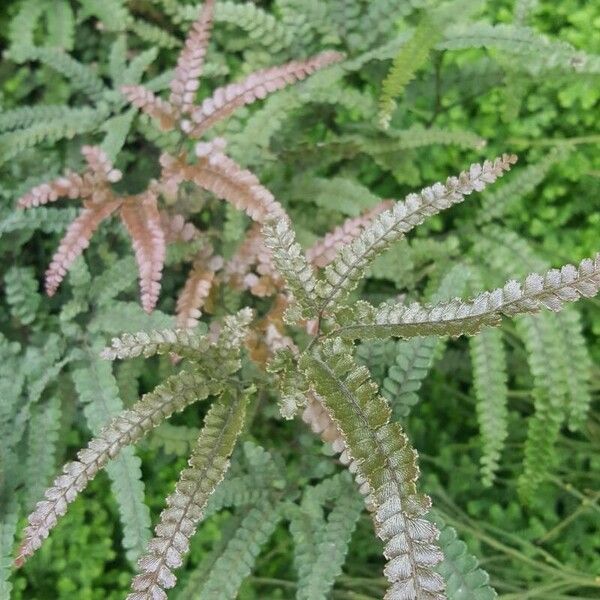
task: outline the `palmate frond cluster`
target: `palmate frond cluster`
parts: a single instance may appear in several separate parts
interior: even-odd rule
[[[504,318],[516,318],[515,330],[526,346],[535,391],[519,492],[531,498],[550,469],[552,450],[564,423],[581,429],[589,407],[589,362],[578,318],[565,304],[596,295],[600,288],[600,255],[554,270],[530,257],[520,239],[490,224],[514,192],[533,188],[567,151],[560,150],[521,170],[495,194],[487,194],[474,221],[486,231],[417,301],[410,272],[449,253],[450,245],[406,236],[422,223],[492,185],[517,163],[513,153],[485,160],[399,201],[379,198],[358,181],[346,185],[339,212],[347,218],[322,236],[306,235],[308,228],[279,197],[286,184],[273,177],[274,194],[242,162],[258,167],[286,113],[312,102],[375,116],[378,107],[369,95],[346,87],[343,78],[374,60],[394,60],[378,106],[387,131],[333,135],[311,148],[293,146],[301,161],[337,162],[339,158],[367,154],[385,169],[410,168],[401,153],[434,143],[483,148],[482,138],[469,132],[394,127],[395,98],[406,93],[415,74],[435,49],[506,46],[514,33],[518,43],[510,51],[528,74],[552,70],[596,73],[596,57],[578,55],[569,45],[540,40],[526,26],[475,26],[466,30],[453,22],[452,3],[411,33],[375,45],[389,33],[390,1],[371,2],[363,19],[378,26],[368,31],[352,2],[337,16],[324,3],[280,0],[280,21],[253,4],[205,1],[200,9],[168,0],[159,2],[175,24],[193,21],[171,77],[139,84],[152,53],[129,60],[122,36],[110,51],[112,91],[101,78],[58,48],[44,55],[25,26],[26,16],[56,32],[51,14],[27,1],[13,26],[13,59],[52,62],[94,104],[88,108],[39,107],[0,115],[0,149],[18,134],[33,140],[93,130],[103,118],[112,121],[102,146],[83,145],[84,169],[28,183],[17,204],[23,211],[0,222],[0,232],[67,229],[45,275],[46,293],[54,296],[68,273],[73,297],[61,306],[59,332],[29,356],[31,375],[16,367],[22,348],[0,336],[0,383],[8,398],[26,397],[23,407],[1,407],[2,432],[15,413],[17,426],[1,443],[0,475],[18,473],[16,448],[27,423],[44,429],[47,441],[42,453],[31,430],[29,463],[43,453],[47,459],[27,469],[52,470],[60,420],[61,388],[50,383],[67,368],[93,437],[45,491],[46,474],[28,491],[27,508],[32,508],[14,563],[19,567],[38,550],[72,503],[103,468],[108,472],[121,515],[127,559],[138,564],[128,600],[164,600],[190,550],[190,541],[201,521],[223,508],[237,509],[221,541],[182,588],[180,597],[234,598],[278,524],[289,523],[298,578],[297,599],[326,600],[341,573],[353,531],[365,507],[383,546],[387,600],[497,597],[485,572],[419,488],[420,467],[404,419],[419,408],[421,386],[451,337],[469,336],[476,407],[483,445],[482,476],[487,485],[494,481],[508,434],[508,368],[501,327]],[[345,470],[299,489],[272,454],[248,438],[248,429],[268,390],[274,390],[283,418],[299,418],[331,448]],[[143,501],[140,461],[131,447],[153,432],[155,444],[190,456],[151,534],[149,511]],[[239,25],[264,49],[244,55],[256,70],[239,81],[220,86],[198,103],[201,75],[229,73],[226,62],[210,64],[209,42],[214,21]],[[129,195],[126,169],[117,168],[117,155],[130,131],[150,131],[161,155],[145,190]],[[118,214],[136,255],[115,259],[103,274],[93,278],[81,256],[101,223]],[[122,2],[81,1],[86,17],[94,15],[108,31],[132,33],[165,49],[180,46],[175,37],[129,15]],[[36,319],[48,318],[31,269],[14,266],[3,276],[11,317],[24,327],[35,327]],[[333,50],[271,68],[270,55],[294,44],[300,30],[308,41],[327,40],[351,52],[368,38],[367,51],[349,58]],[[192,264],[171,316],[159,308],[163,270],[182,261]],[[370,302],[356,298],[362,281],[382,274],[410,291],[407,296]],[[138,399],[140,364],[157,356],[167,376]],[[287,177],[301,191],[320,193],[316,206],[345,179]],[[222,200],[219,237],[194,215],[205,209],[208,195]],[[208,404],[200,428],[165,422],[199,402]],[[514,251],[528,268],[499,288],[490,273],[503,277]],[[0,539],[12,543],[18,515],[15,501],[0,525]],[[120,299],[138,277],[143,310]],[[263,98],[266,104],[241,123],[225,119]],[[49,204],[78,199],[84,204],[79,214],[58,207],[51,223]],[[424,4],[416,1],[396,10],[400,18]],[[199,139],[214,125],[220,133],[206,142]],[[48,387],[53,394],[41,407],[34,406]],[[218,313],[226,316],[204,323],[203,313]],[[74,111],[89,111],[81,124],[74,118]],[[68,34],[60,39],[65,51],[73,45]],[[547,51],[543,61],[532,56],[541,46]],[[284,89],[306,79],[305,88]],[[39,121],[51,121],[45,133]],[[548,314],[558,312],[558,326]]]

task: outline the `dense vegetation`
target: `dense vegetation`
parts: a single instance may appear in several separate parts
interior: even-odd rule
[[[362,492],[375,481],[361,471],[373,449],[341,408],[329,367],[363,405],[372,406],[373,431],[388,440],[399,422],[419,456],[419,490],[430,495],[444,560],[435,567],[450,598],[596,598],[600,592],[600,459],[598,299],[589,298],[560,312],[521,316],[471,337],[449,337],[465,329],[444,325],[407,331],[403,306],[416,300],[437,303],[504,285],[505,280],[579,261],[598,252],[600,161],[597,153],[600,89],[600,6],[582,1],[391,0],[218,2],[199,92],[178,95],[171,82],[184,76],[172,70],[199,11],[198,3],[169,0],[15,0],[0,7],[0,36],[6,49],[0,69],[0,303],[0,598],[124,598],[145,547],[203,426],[226,431],[218,443],[206,436],[191,465],[198,468],[209,449],[222,445],[215,471],[232,465],[210,500],[170,598],[382,598],[400,562],[387,567],[362,498],[343,465],[357,459]],[[73,504],[35,555],[17,572],[12,565],[27,517],[63,464],[124,409],[135,410],[137,398],[185,397],[187,368],[195,395],[219,398],[188,407],[109,463]],[[383,219],[396,209],[398,240],[372,263],[356,261],[347,286],[334,280],[349,258],[334,259],[341,245],[356,259],[351,240]],[[207,100],[218,86],[240,81],[254,71],[309,57],[314,62],[294,66],[230,111]],[[428,219],[415,230],[388,199],[400,199],[442,180],[449,200],[425,211]],[[403,445],[397,459],[408,474],[400,498],[416,505],[411,447]],[[314,267],[328,267],[329,279],[313,283],[280,210],[288,213],[296,236]],[[381,337],[373,322],[392,324],[394,338],[356,342],[356,364],[349,358],[350,345],[334,337]],[[114,335],[193,326],[193,335],[157,334],[111,342]],[[209,166],[253,189],[242,195],[207,176]],[[87,239],[68,246],[73,224],[86,218]],[[502,180],[457,206],[444,210],[502,175]],[[469,334],[498,320],[493,316],[470,323]],[[382,395],[373,392],[360,365],[367,366]],[[436,187],[418,197],[423,204],[442,191]],[[460,199],[452,177],[463,170]],[[53,194],[72,198],[44,207]],[[263,187],[240,169],[251,169]]]

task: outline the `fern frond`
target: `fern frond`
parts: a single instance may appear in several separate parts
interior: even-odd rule
[[[102,24],[108,32],[121,32],[130,20],[130,16],[125,6],[124,0],[78,0],[81,5],[81,11],[78,16],[80,20],[86,19],[92,16],[96,17]]]
[[[201,315],[201,310],[211,291],[215,277],[215,271],[209,268],[205,260],[203,259],[195,262],[189,274],[185,284],[177,300],[176,311],[178,326],[185,328],[193,328],[197,326]]]
[[[479,565],[476,557],[470,553],[465,543],[458,538],[456,530],[446,524],[437,511],[431,511],[430,517],[440,530],[438,542],[444,556],[443,561],[436,567],[436,571],[443,576],[446,583],[446,593],[448,600],[493,600],[498,597],[496,592],[489,584],[489,575]]]
[[[176,115],[172,105],[165,101],[143,86],[141,85],[128,85],[120,87],[123,94],[132,105],[141,110],[152,118],[157,121],[159,126],[162,131],[169,131],[175,128],[176,120]]]
[[[235,600],[243,580],[251,573],[262,546],[266,543],[273,533],[281,518],[281,508],[267,501],[242,512],[242,519],[238,528],[229,540],[203,580],[200,594],[204,597],[216,600]]]
[[[428,217],[462,201],[464,197],[475,191],[480,191],[503,175],[517,159],[513,155],[505,155],[492,162],[486,161],[481,165],[475,164],[458,176],[448,178],[445,185],[439,184],[424,189],[418,194],[410,194],[404,202],[397,202],[393,208],[378,215],[366,229],[348,246],[343,248],[335,261],[325,269],[325,281],[319,282],[317,292],[320,298],[320,312],[324,311],[334,301],[339,303],[355,288],[369,264],[378,255],[385,251],[392,243],[401,238],[409,231],[421,223]]]
[[[543,275],[531,273],[522,284],[512,279],[502,288],[482,293],[467,302],[458,299],[430,306],[424,306],[416,302],[408,305],[384,303],[373,311],[369,318],[370,324],[344,325],[332,333],[344,338],[351,339],[395,336],[400,338],[427,335],[473,335],[486,326],[499,326],[502,315],[513,317],[525,313],[536,313],[545,308],[556,312],[561,310],[566,302],[576,301],[582,297],[591,297],[597,294],[600,287],[600,253],[593,259],[585,259],[576,267],[567,264],[559,270],[554,268]]]
[[[141,461],[135,454],[132,448],[123,448],[118,455],[111,456],[112,460],[105,465],[111,482],[111,487],[118,504],[123,528],[123,544],[128,559],[132,562],[140,555],[150,535],[150,513],[144,502],[144,487],[141,477]],[[73,371],[73,379],[75,388],[83,405],[86,421],[92,433],[101,437],[103,429],[111,420],[118,419],[123,407],[122,401],[119,397],[117,384],[112,373],[111,365],[98,360],[93,349],[88,349],[92,353],[90,363]]]
[[[168,354],[172,353],[183,354],[193,358],[197,358],[210,347],[210,340],[204,335],[199,335],[197,330],[193,331],[188,329],[164,329],[166,330],[148,332],[144,331],[132,334],[128,333],[111,340],[111,345],[103,350],[101,354],[102,358],[109,360],[133,358],[139,356],[149,357],[158,354]]]
[[[28,50],[34,46],[34,33],[46,8],[45,4],[37,0],[25,0],[20,4],[18,12],[10,22],[8,34],[8,38],[10,45],[8,56],[13,60],[20,62],[24,60]]]
[[[48,35],[46,45],[65,51],[69,51],[73,49],[75,31],[74,16],[73,11],[69,3],[63,2],[50,4],[46,11],[46,15]]]
[[[212,390],[207,383],[204,376],[196,372],[183,371],[171,377],[145,396],[132,407],[116,417],[106,426],[88,443],[87,447],[78,453],[78,460],[65,464],[63,472],[45,492],[46,499],[39,502],[29,518],[15,564],[20,567],[40,546],[60,517],[65,514],[68,506],[106,464],[118,455],[121,449],[136,442],[165,419],[194,402],[206,399]]]
[[[483,454],[481,458],[482,478],[484,485],[488,486],[492,485],[499,463],[500,454],[508,434],[508,398],[506,360],[501,331],[488,329],[470,339],[471,359],[473,366],[473,385],[477,402],[477,414],[482,442]]]
[[[34,271],[30,268],[26,268],[14,266],[7,270],[4,276],[4,290],[7,302],[10,309],[11,315],[24,325],[30,325],[35,321],[36,315],[40,304],[41,298],[38,292],[38,284],[35,278]]]
[[[114,161],[123,147],[130,132],[135,113],[135,109],[130,109],[121,114],[116,115],[106,120],[100,127],[105,134],[104,138],[100,145],[101,150],[106,153],[109,158]]]
[[[166,251],[166,243],[157,204],[157,194],[150,189],[136,197],[132,198],[122,204],[120,216],[131,238],[139,271],[142,306],[147,313],[152,312],[157,302],[160,289],[160,284]]]
[[[340,61],[344,57],[339,52],[325,52],[303,61],[295,61],[276,67],[256,71],[240,82],[216,89],[212,96],[204,100],[201,105],[193,110],[191,114],[191,123],[183,129],[192,137],[199,137],[209,128],[217,122],[226,118],[239,107],[265,98],[268,94],[304,79],[315,71]]]
[[[443,49],[484,48],[492,47],[497,48],[508,54],[514,55],[522,58],[524,66],[535,74],[549,70],[557,70],[561,72],[570,72],[596,74],[600,73],[600,57],[596,55],[590,55],[576,49],[570,43],[560,40],[551,40],[528,27],[506,24],[491,24],[483,22],[478,23],[456,24],[446,29],[444,40],[438,44],[438,48]]]
[[[192,26],[187,36],[184,47],[179,56],[175,73],[170,85],[171,91],[169,102],[183,114],[189,113],[193,108],[196,92],[199,86],[199,78],[202,72],[213,21],[214,0],[204,0],[198,17]]]
[[[70,82],[74,89],[80,90],[92,100],[97,102],[101,100],[106,88],[102,80],[92,68],[79,62],[67,53],[61,50],[52,48],[35,48],[33,47],[27,50],[27,60],[39,61],[50,68],[64,75]]]
[[[508,182],[491,192],[485,192],[482,197],[481,205],[476,218],[477,224],[484,224],[500,217],[507,211],[511,204],[532,191],[542,182],[552,167],[557,163],[565,159],[569,152],[568,146],[556,147],[539,161],[521,169],[511,176]]]
[[[295,233],[288,218],[279,218],[265,223],[262,228],[265,244],[271,251],[274,264],[285,280],[289,289],[298,303],[303,316],[307,318],[314,317],[317,299],[315,294],[316,278],[313,269],[300,245],[296,242]]]
[[[345,473],[324,481],[307,491],[295,519],[290,521],[290,532],[295,542],[294,561],[299,577],[296,599],[301,600],[327,600],[337,577],[341,573],[351,536],[364,505],[363,500],[350,485]],[[326,520],[322,516],[320,508],[321,500],[331,500],[335,500]],[[331,490],[327,490],[324,498],[319,488],[328,485],[332,479],[336,483]],[[328,560],[322,560],[326,555]]]
[[[401,95],[407,84],[414,78],[417,71],[425,65],[431,50],[439,40],[439,33],[429,19],[424,19],[414,31],[412,36],[401,48],[396,56],[388,73],[382,84],[382,89],[379,101],[379,121],[382,127],[387,129],[393,112],[396,106],[395,98]]]
[[[415,485],[419,472],[416,462],[416,456],[399,424],[389,422],[391,411],[384,399],[377,395],[377,387],[369,380],[367,368],[356,365],[345,344],[339,339],[325,341],[319,354],[302,356],[300,364],[340,431],[351,455],[357,462],[359,472],[367,480],[370,490],[370,500],[374,506],[374,521],[377,534],[386,543],[384,553],[388,561],[384,572],[391,585],[385,596],[387,600],[405,600],[423,597],[442,600],[443,580],[432,570],[444,557],[435,544],[438,534],[436,527],[423,518],[430,506],[429,498],[418,493]]]
[[[231,391],[225,391],[219,399],[215,401],[206,415],[204,425],[188,461],[189,467],[182,471],[174,492],[167,499],[167,508],[161,513],[160,520],[155,529],[155,537],[149,542],[146,554],[140,558],[138,565],[140,573],[134,578],[128,600],[149,600],[166,599],[165,589],[173,588],[176,580],[172,570],[180,567],[189,549],[189,541],[201,519],[209,498],[223,478],[229,466],[229,459],[244,424],[246,409],[250,394],[246,392],[238,399]]]
[[[263,222],[269,218],[280,218],[286,216],[283,208],[275,199],[269,190],[261,185],[257,177],[249,171],[241,168],[238,164],[222,152],[226,142],[221,138],[217,138],[209,143],[199,143],[196,147],[196,154],[199,158],[198,162],[184,170],[187,179],[194,182],[199,186],[230,202],[237,208],[244,211],[253,219],[259,222]]]
[[[53,296],[56,292],[67,271],[72,263],[88,246],[91,238],[98,226],[121,206],[121,201],[113,201],[98,205],[90,204],[91,208],[84,208],[76,219],[70,224],[55,253],[45,275],[45,288],[48,296]]]
[[[107,115],[104,108],[93,108],[84,107],[80,108],[71,108],[63,114],[56,115],[54,119],[40,120],[25,128],[13,130],[0,135],[0,164],[6,163],[21,152],[42,142],[52,143],[64,139],[70,139],[75,136],[94,131],[103,121]]]
[[[61,417],[61,403],[58,397],[52,396],[41,408],[32,412],[29,423],[27,441],[28,448],[25,469],[27,473],[27,488],[26,492],[28,508],[41,496],[46,488],[55,469],[55,464]],[[44,435],[39,435],[42,430]]]

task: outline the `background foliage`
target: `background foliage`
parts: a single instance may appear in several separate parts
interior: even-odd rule
[[[478,248],[494,242],[494,231],[506,249],[485,276],[494,285],[537,264],[577,261],[597,250],[600,227],[599,76],[566,68],[541,68],[502,44],[487,49],[440,46],[433,37],[426,57],[413,62],[417,72],[384,88],[395,97],[388,130],[379,129],[382,84],[392,64],[403,63],[394,42],[422,24],[423,2],[323,2],[282,0],[272,2],[220,3],[207,72],[210,87],[267,65],[332,47],[346,51],[358,66],[334,85],[319,77],[269,97],[262,106],[241,112],[222,127],[234,157],[253,169],[290,211],[304,245],[383,197],[398,198],[484,157],[515,150],[520,156],[524,180],[516,173],[477,202],[496,212],[492,229],[466,205],[431,220],[412,240],[376,262],[362,291],[373,300],[417,290],[433,294],[458,255],[467,252],[476,271]],[[168,148],[172,140],[152,134],[148,122],[126,108],[117,86],[142,80],[162,89],[195,8],[175,1],[16,0],[0,7],[0,37],[8,51],[0,67],[0,257],[2,261],[0,325],[1,366],[11,377],[0,398],[21,398],[33,416],[22,432],[27,477],[17,478],[15,466],[3,463],[0,504],[8,515],[11,489],[24,489],[29,508],[59,464],[117,409],[151,387],[172,368],[169,361],[133,361],[105,374],[91,357],[98,344],[120,331],[171,325],[176,293],[185,279],[184,251],[169,260],[158,310],[149,318],[136,304],[135,270],[124,234],[116,222],[102,228],[56,298],[42,296],[40,280],[61,232],[74,215],[69,206],[26,214],[13,211],[16,198],[34,184],[77,164],[81,142],[101,142],[124,172],[127,191],[138,192],[152,175],[158,148]],[[523,498],[523,447],[537,389],[535,365],[527,366],[527,336],[514,325],[505,326],[503,347],[507,355],[507,440],[492,487],[481,478],[482,435],[478,421],[477,367],[467,341],[451,341],[445,351],[434,347],[411,349],[421,369],[397,410],[419,452],[424,485],[446,523],[456,528],[490,574],[492,583],[504,598],[597,598],[600,567],[600,424],[598,405],[600,386],[600,313],[596,299],[581,306],[581,325],[593,361],[591,381],[592,411],[579,432],[560,429],[552,469],[532,498]],[[138,537],[157,516],[185,461],[190,427],[200,426],[198,410],[182,415],[141,446],[138,456],[125,454],[122,467],[136,486],[141,468],[146,490],[113,496],[106,474],[98,477],[38,553],[12,580],[14,598],[122,598],[128,588]],[[457,29],[471,20],[528,26],[590,54],[600,54],[600,5],[582,0],[453,3]],[[295,489],[336,472],[320,443],[299,423],[276,419],[276,407],[263,389],[254,410],[253,439],[286,461],[285,479],[276,485]],[[377,598],[385,587],[379,549],[366,514],[357,519],[344,572],[335,585],[333,598]],[[296,580],[290,534],[279,524],[241,588],[240,598],[291,598]],[[175,598],[191,598],[198,565],[207,565],[215,545],[225,544],[235,516],[224,512],[212,516],[197,534]],[[224,224],[225,252],[231,252],[246,223],[229,209],[204,197],[197,225]],[[364,361],[379,368],[383,389],[395,395],[394,381],[407,348],[364,347]],[[2,114],[25,105],[68,105],[40,118],[23,110],[19,127],[5,127]],[[91,373],[105,380],[103,414],[91,410]],[[215,298],[215,314],[233,310],[240,298]],[[52,53],[64,51],[92,69],[57,59]],[[44,429],[46,451],[41,462],[36,431]],[[0,540],[12,538],[10,518],[1,524]],[[531,242],[529,250],[515,237],[504,237],[506,229]],[[139,510],[136,528],[121,516]],[[54,49],[31,53],[28,43]],[[515,67],[522,57],[532,71]],[[142,492],[151,512],[140,509]],[[8,557],[2,544],[1,569]],[[402,6],[390,19],[391,5]]]

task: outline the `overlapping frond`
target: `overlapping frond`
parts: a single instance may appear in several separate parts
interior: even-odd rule
[[[317,290],[320,299],[320,310],[324,311],[334,301],[340,302],[348,293],[354,289],[372,260],[388,248],[395,241],[401,238],[409,231],[421,223],[428,217],[462,201],[464,197],[475,191],[480,191],[505,173],[517,159],[514,155],[505,155],[495,160],[473,165],[457,177],[449,177],[444,185],[438,183],[421,191],[420,194],[411,194],[402,202],[398,202],[393,208],[378,215],[366,229],[349,245],[343,248],[335,261],[325,269],[325,280],[319,283]]]
[[[389,406],[377,393],[377,387],[369,380],[367,368],[356,365],[343,342],[339,339],[325,341],[319,353],[303,355],[300,364],[341,433],[351,455],[356,460],[359,472],[368,481],[375,525],[378,536],[386,543],[384,552],[388,562],[384,572],[391,585],[385,597],[389,600],[404,600],[420,598],[443,599],[443,581],[432,569],[444,558],[436,544],[438,533],[434,525],[422,517],[429,511],[430,502],[428,498],[418,493],[415,485],[419,472],[416,462],[416,456],[399,424],[389,422],[391,412]]]
[[[198,324],[198,320],[201,315],[201,309],[209,295],[212,288],[215,276],[215,271],[209,267],[204,259],[195,262],[183,288],[178,298],[176,308],[177,322],[180,327],[187,328],[193,328]]]
[[[430,306],[413,303],[409,305],[386,303],[373,310],[367,323],[345,325],[336,330],[335,334],[348,339],[396,336],[405,337],[428,335],[473,335],[486,326],[498,326],[503,315],[513,317],[519,314],[535,313],[545,308],[554,311],[562,310],[565,302],[575,301],[582,297],[591,297],[598,293],[600,286],[600,254],[594,258],[583,260],[578,266],[566,265],[559,270],[554,268],[543,275],[535,273],[529,275],[522,284],[512,279],[502,288],[482,293],[470,300],[464,301],[458,299]]]
[[[160,520],[155,529],[155,537],[149,542],[146,554],[141,557],[138,563],[140,573],[133,580],[128,600],[166,600],[167,596],[165,590],[174,587],[176,580],[172,570],[180,567],[189,548],[189,540],[203,516],[203,512],[210,496],[221,481],[229,465],[229,459],[244,423],[246,408],[249,397],[247,393],[238,398],[231,391],[225,391],[219,399],[213,403],[205,418],[204,426],[188,460],[189,467],[182,471],[174,492],[167,499],[167,508],[161,513]]]

